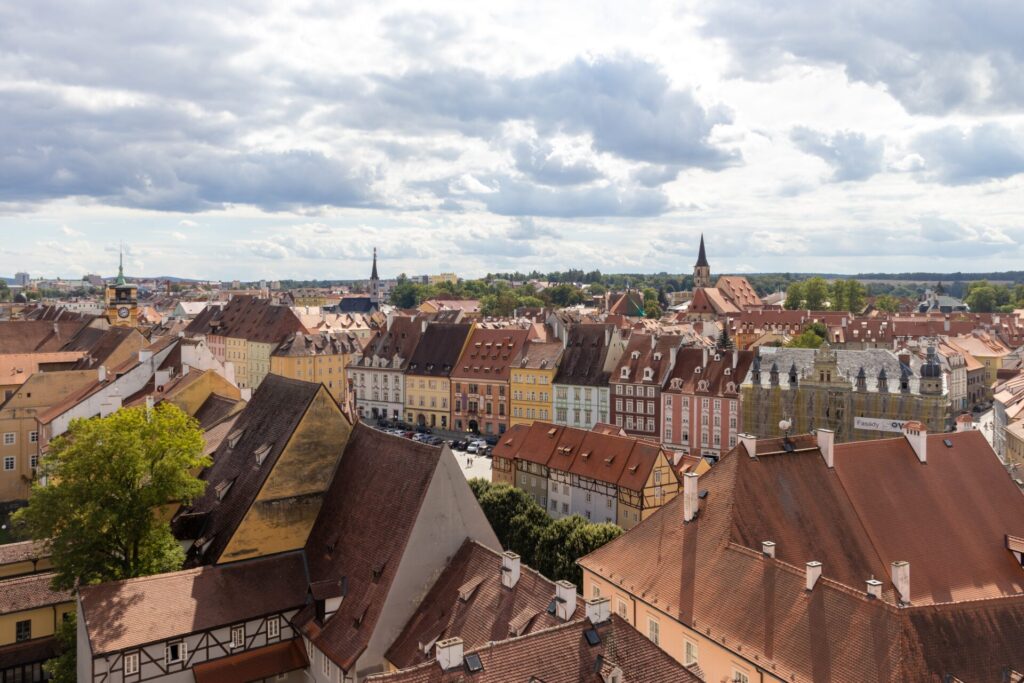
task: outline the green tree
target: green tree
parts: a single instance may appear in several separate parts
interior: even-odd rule
[[[797,310],[803,307],[804,293],[804,288],[802,283],[798,282],[793,282],[787,287],[784,308],[788,310]]]
[[[849,310],[847,303],[846,281],[842,280],[835,280],[829,287],[829,298],[831,310],[838,311],[844,311]]]
[[[512,528],[511,520],[518,515],[526,513],[530,507],[539,507],[532,497],[523,490],[507,484],[494,484],[479,498],[479,502],[494,531],[503,547],[509,547]]]
[[[77,679],[76,634],[76,617],[75,612],[68,613],[68,619],[59,624],[55,635],[57,641],[59,655],[43,663],[43,669],[51,678],[54,683],[75,683]]]
[[[396,307],[406,309],[415,307],[421,302],[419,290],[418,286],[410,281],[404,275],[400,275],[390,294],[390,303]]]
[[[512,315],[518,303],[518,299],[513,291],[508,288],[502,288],[497,293],[484,296],[481,300],[481,311],[485,316],[494,317],[506,317]]]
[[[143,407],[123,409],[103,418],[73,420],[67,432],[50,443],[50,451],[40,462],[41,475],[48,485],[34,484],[29,504],[14,515],[15,524],[22,525],[32,538],[48,539],[56,572],[53,586],[65,589],[85,584],[142,576],[180,568],[184,553],[172,535],[168,523],[158,518],[158,508],[173,502],[188,504],[203,492],[206,484],[190,473],[212,463],[203,453],[205,441],[196,421],[167,401],[152,410]]]
[[[594,282],[588,289],[588,293],[592,296],[600,296],[604,294],[608,289],[602,284],[598,282]]]
[[[728,327],[728,323],[723,323],[723,327],[718,339],[718,348],[721,350],[729,350],[733,348],[733,343],[729,334]]]
[[[895,313],[899,311],[899,303],[897,299],[891,295],[888,294],[884,294],[877,297],[874,304],[876,309],[884,312]]]
[[[579,515],[571,515],[554,521],[540,533],[535,552],[541,573],[554,580],[568,580],[579,586],[583,584],[581,571],[576,564],[577,560],[595,550],[622,533],[622,529],[614,524],[592,524]]]
[[[854,279],[845,280],[844,287],[845,298],[843,311],[844,309],[856,314],[862,312],[865,306],[866,291],[862,283]]]
[[[536,554],[537,548],[537,539],[552,522],[546,511],[536,504],[529,506],[509,520],[508,541],[502,545],[521,556],[522,561],[531,566],[537,567],[538,558]]]
[[[989,312],[993,311],[997,304],[997,294],[995,288],[983,281],[982,283],[973,283],[965,299],[972,312]]]
[[[468,483],[475,497],[478,501],[486,492],[490,490],[492,483],[486,479],[478,477],[475,477],[468,480]]]
[[[805,303],[805,307],[810,310],[822,310],[823,307],[829,294],[829,286],[826,280],[820,277],[813,277],[803,283],[803,290]]]
[[[0,301],[6,301],[10,299],[10,290],[8,285],[6,281],[0,278]]]

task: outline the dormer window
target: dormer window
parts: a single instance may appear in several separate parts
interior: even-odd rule
[[[701,374],[702,370],[702,367],[700,366],[696,366],[694,370],[694,373],[697,374]]]
[[[724,371],[724,375],[728,376],[731,375],[731,368],[727,367],[726,367]]]
[[[622,367],[620,375],[622,379],[628,379],[629,375],[629,368],[627,367]]]
[[[631,354],[631,358],[636,361],[639,357],[639,351],[634,350]]]
[[[650,368],[646,368],[645,367],[643,376],[645,381],[649,381],[652,380],[653,376],[653,370]]]
[[[229,448],[234,448],[237,444],[244,433],[244,429],[238,429],[229,434],[227,439]]]
[[[662,353],[660,352],[656,352],[653,356],[654,361],[660,361],[662,358]]]
[[[267,455],[271,449],[271,444],[263,444],[253,452],[258,466],[262,465]]]

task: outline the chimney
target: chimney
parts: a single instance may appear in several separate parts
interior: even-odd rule
[[[948,317],[946,317],[943,322],[943,328],[946,333],[950,332],[950,322]]]
[[[520,577],[521,567],[521,559],[519,555],[510,551],[505,551],[502,555],[501,580],[503,586],[510,589],[515,587]]]
[[[145,399],[145,405],[147,413],[151,412],[154,408],[154,399],[152,395],[148,395]]]
[[[102,383],[107,381],[107,371],[106,367],[101,365],[98,369],[98,381]]]
[[[564,621],[568,621],[574,613],[576,608],[576,589],[574,584],[565,580],[560,580],[555,583],[556,588],[555,601],[556,615],[559,620]]]
[[[699,507],[699,497],[698,484],[699,476],[693,472],[688,472],[684,474],[684,489],[683,493],[684,499],[684,522],[690,522],[696,517]]]
[[[762,541],[762,552],[764,556],[772,558],[776,558],[776,543],[772,541]]]
[[[882,582],[874,578],[872,578],[867,580],[866,585],[867,595],[869,599],[880,599],[882,596]]]
[[[834,430],[819,428],[816,432],[817,445],[827,465],[830,469],[834,467]]]
[[[458,637],[455,637],[437,641],[435,645],[436,653],[436,659],[443,671],[447,671],[459,668],[463,663],[463,640]]]
[[[910,604],[910,564],[906,561],[895,561],[891,563],[892,579],[899,596],[902,604]]]
[[[653,351],[656,347],[657,343],[657,339],[656,335],[652,334],[650,335],[651,343],[651,348]]]
[[[152,350],[146,349],[140,349],[138,353],[138,358],[140,363],[144,363],[150,360],[153,356]]]
[[[821,575],[822,571],[822,564],[818,561],[811,561],[806,563],[806,591],[812,591]]]
[[[702,367],[706,367],[708,363],[708,348],[705,346],[702,350]]]
[[[736,369],[738,365],[738,349],[734,348],[732,354],[732,369]]]
[[[908,421],[903,426],[903,434],[912,447],[919,460],[922,464],[926,464],[927,460],[927,429],[923,423],[916,421]]]
[[[746,449],[747,453],[750,457],[756,457],[756,445],[757,437],[750,434],[742,433],[738,436],[740,445],[741,445]]]
[[[610,619],[610,599],[607,597],[597,597],[586,600],[586,615],[593,625],[604,623]]]

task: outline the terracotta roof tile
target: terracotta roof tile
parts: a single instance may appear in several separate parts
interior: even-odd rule
[[[0,614],[6,614],[49,606],[73,600],[71,590],[55,590],[51,588],[51,583],[55,575],[52,571],[13,578],[0,580]]]
[[[247,683],[252,681],[269,679],[280,674],[303,669],[309,666],[309,661],[301,639],[296,638],[205,662],[195,666],[192,670],[196,683]]]

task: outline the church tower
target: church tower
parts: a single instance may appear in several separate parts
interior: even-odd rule
[[[380,282],[377,267],[377,251],[374,247],[373,254],[373,262],[371,274],[369,282],[369,290],[371,302],[378,308],[380,304]]]
[[[698,258],[693,271],[693,285],[694,289],[703,288],[708,288],[712,287],[710,270],[705,251],[704,237],[702,233],[701,237]]]
[[[119,269],[117,278],[113,284],[107,286],[105,294],[106,314],[111,325],[120,326],[136,326],[138,308],[137,286],[126,281],[123,271],[123,251],[119,258]]]

